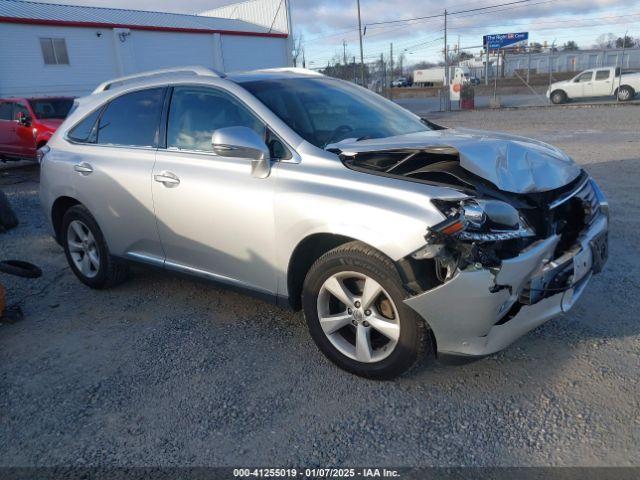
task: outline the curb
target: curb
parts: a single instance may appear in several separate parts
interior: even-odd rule
[[[633,102],[613,102],[589,104],[573,104],[555,105],[551,104],[547,105],[511,106],[508,106],[496,108],[487,107],[477,108],[470,110],[453,110],[449,112],[438,110],[429,111],[428,113],[441,113],[439,114],[448,113],[475,112],[498,111],[521,110],[538,110],[554,108],[555,109],[587,109],[608,107],[619,108],[631,107],[633,106],[640,107],[640,102],[637,101]]]

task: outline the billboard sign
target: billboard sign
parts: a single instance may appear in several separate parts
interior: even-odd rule
[[[528,41],[528,32],[521,32],[517,33],[494,34],[483,36],[483,45],[488,47],[489,50],[495,50],[522,45]]]

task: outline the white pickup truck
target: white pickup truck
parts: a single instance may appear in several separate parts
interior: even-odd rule
[[[603,67],[583,71],[573,78],[569,80],[552,83],[546,93],[548,99],[555,104],[560,104],[572,99],[591,97],[613,96],[617,96],[620,101],[628,101],[633,99],[637,92],[640,92],[640,73],[620,73],[620,67]]]

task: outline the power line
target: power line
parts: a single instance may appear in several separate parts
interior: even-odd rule
[[[606,20],[610,19],[627,18],[631,16],[635,16],[640,15],[640,11],[618,16],[595,17],[587,18],[572,19],[553,21],[541,22],[537,21],[510,22],[510,25],[534,25],[536,30],[542,30],[541,25],[574,23],[577,22],[586,22]],[[494,24],[492,25],[485,25],[481,27],[475,27],[461,26],[452,28],[452,30],[459,31],[471,31],[486,30],[487,28],[503,26],[505,24]],[[593,24],[591,23],[584,25],[571,25],[572,27],[579,28],[583,27],[605,25],[610,24],[614,24],[617,22],[607,22],[601,24],[597,23]]]
[[[461,10],[454,12],[448,13],[445,15],[455,15],[465,13],[477,12],[480,11],[499,7],[520,4],[529,2],[532,0],[516,0],[516,1],[475,8],[471,9]],[[369,23],[367,26],[392,24],[395,23],[404,23],[413,21],[418,20],[430,19],[444,17],[445,13],[441,14],[419,17],[414,17],[405,19],[401,19],[386,21]]]

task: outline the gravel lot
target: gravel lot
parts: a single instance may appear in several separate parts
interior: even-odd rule
[[[111,291],[93,291],[80,284],[67,267],[61,248],[46,234],[38,199],[37,169],[0,167],[0,181],[22,222],[18,228],[0,236],[0,257],[25,259],[41,266],[45,273],[37,282],[1,275],[12,301],[24,298],[25,319],[18,323],[0,325],[0,466],[65,465],[163,466],[196,465],[326,466],[331,465],[640,465],[640,318],[640,240],[640,107],[620,107],[535,109],[518,111],[479,111],[431,116],[441,124],[508,131],[541,139],[562,147],[596,177],[609,197],[612,209],[611,256],[603,274],[595,278],[574,311],[533,331],[505,351],[473,364],[457,367],[426,363],[407,376],[392,382],[367,381],[338,370],[321,355],[308,336],[302,315],[200,282],[152,270],[136,269],[130,281]]]

